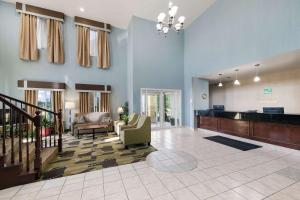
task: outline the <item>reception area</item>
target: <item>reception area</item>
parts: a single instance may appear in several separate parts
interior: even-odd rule
[[[298,86],[300,82],[299,78],[300,74],[299,63],[299,51],[295,51],[273,57],[253,64],[253,63],[225,70],[213,75],[204,76],[199,84],[206,85],[205,89],[202,89],[200,106],[208,106],[208,109],[195,109],[195,117],[196,127],[210,130],[250,139],[278,145],[295,149],[300,149],[300,111],[299,98],[300,90]],[[194,98],[195,102],[199,99]]]

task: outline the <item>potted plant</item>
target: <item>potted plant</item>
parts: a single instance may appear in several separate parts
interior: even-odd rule
[[[128,125],[129,120],[129,116],[128,115],[124,115],[123,114],[122,119],[125,123],[125,125]]]
[[[45,117],[43,117],[41,121],[41,124],[42,136],[45,137],[49,136],[51,132],[51,128],[53,127],[53,123]]]

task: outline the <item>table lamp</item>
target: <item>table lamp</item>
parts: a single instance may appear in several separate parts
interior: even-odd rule
[[[118,107],[117,112],[119,115],[120,121],[122,117],[122,115],[124,112],[123,107]]]

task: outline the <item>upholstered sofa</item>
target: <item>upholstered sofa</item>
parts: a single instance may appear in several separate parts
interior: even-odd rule
[[[120,131],[124,128],[132,128],[136,127],[138,121],[139,115],[135,114],[137,113],[133,113],[129,115],[129,120],[127,125],[125,125],[125,122],[121,120],[117,121],[114,122],[114,129],[117,134],[120,135]]]
[[[75,114],[75,118],[73,123],[72,124],[72,131],[73,135],[77,132],[77,128],[81,126],[92,125],[103,124],[107,124],[109,127],[109,131],[113,131],[113,124],[110,115],[110,113],[106,112],[92,112],[90,113],[79,113]]]
[[[120,131],[120,139],[126,148],[128,148],[129,145],[142,144],[146,144],[150,145],[151,141],[151,121],[150,117],[142,115],[139,118],[136,128],[126,128]]]

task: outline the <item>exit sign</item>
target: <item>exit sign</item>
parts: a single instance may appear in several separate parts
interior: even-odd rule
[[[268,87],[264,88],[264,94],[272,94],[272,88],[271,87]]]

